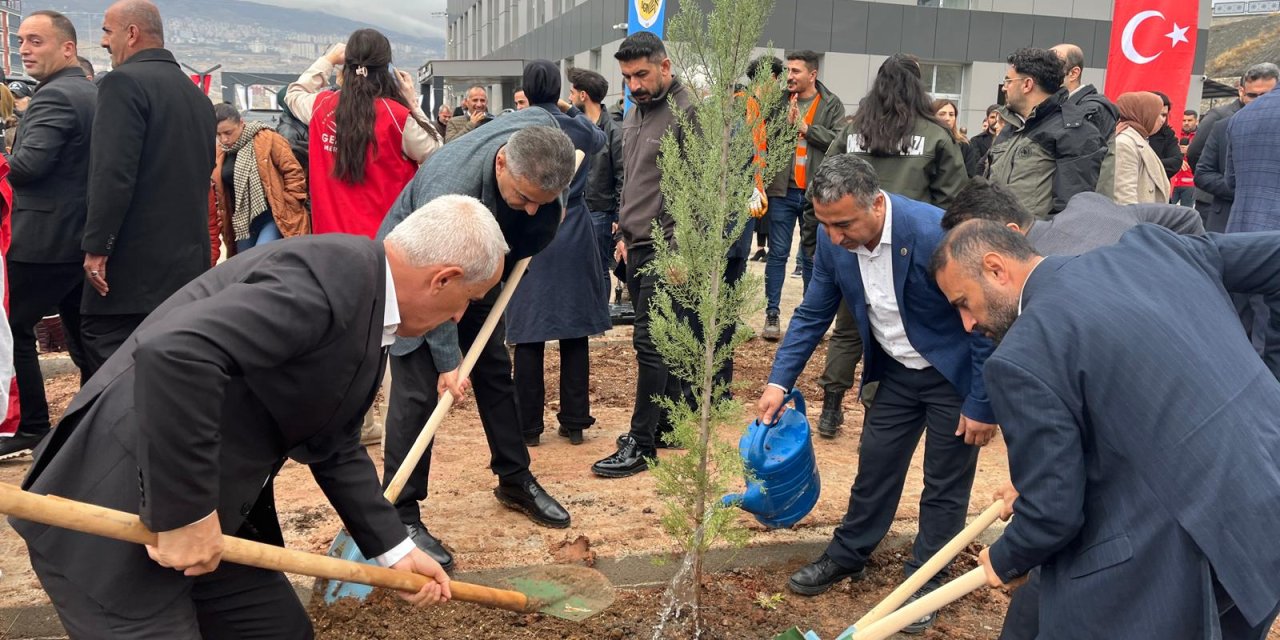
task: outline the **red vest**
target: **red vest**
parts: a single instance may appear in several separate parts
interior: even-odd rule
[[[403,189],[415,175],[418,165],[403,154],[403,128],[410,112],[402,105],[384,97],[375,102],[374,137],[366,152],[364,180],[358,184],[351,184],[334,177],[337,154],[335,112],[338,102],[338,92],[324,91],[317,97],[309,126],[310,188],[313,233],[349,233],[374,238],[384,217]]]

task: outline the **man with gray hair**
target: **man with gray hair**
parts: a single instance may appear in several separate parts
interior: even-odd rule
[[[452,196],[435,200],[415,212],[381,242],[343,234],[307,236],[260,247],[201,275],[160,304],[73,401],[60,425],[40,449],[22,488],[135,513],[159,538],[146,547],[18,520],[9,521],[26,541],[33,567],[69,635],[78,638],[311,638],[312,625],[287,578],[279,572],[221,562],[224,534],[283,546],[273,498],[273,478],[288,458],[306,464],[365,555],[380,565],[431,577],[419,592],[401,596],[418,605],[448,600],[449,580],[441,566],[416,546],[399,525],[396,511],[381,495],[376,469],[360,442],[361,419],[374,399],[386,364],[386,348],[400,336],[418,336],[455,317],[498,281],[507,245],[493,216],[474,198]]]
[[[791,576],[788,586],[796,594],[816,596],[846,578],[861,580],[867,560],[892,525],[912,456],[923,432],[927,438],[918,535],[904,572],[911,574],[964,527],[979,448],[991,441],[996,429],[980,372],[992,344],[985,338],[968,332],[924,268],[942,236],[941,209],[882,191],[872,166],[852,153],[828,157],[812,176],[809,192],[820,227],[811,284],[778,350],[767,387],[757,405],[761,421],[772,421],[844,299],[853,312],[865,351],[862,384],[880,381],[874,403],[865,418],[856,477],[845,516],[824,555]],[[932,614],[908,627],[917,634],[933,623]],[[921,592],[939,587],[946,573],[941,571]]]
[[[447,193],[477,197],[492,213],[511,248],[503,278],[519,259],[535,255],[552,241],[561,220],[562,204],[558,198],[574,174],[574,146],[545,109],[528,109],[502,115],[491,123],[443,147],[424,163],[387,215],[379,232],[379,238],[393,232],[408,214],[422,204]],[[445,390],[460,398],[465,381],[458,379],[462,348],[471,347],[500,290],[495,286],[454,323],[447,323],[424,338],[399,339],[391,350],[392,379],[386,426],[384,477],[389,483]],[[510,358],[505,345],[506,329],[501,319],[471,372],[482,423],[491,453],[490,467],[499,479],[495,494],[500,503],[527,514],[537,524],[559,528],[570,526],[570,514],[539,485],[529,468],[530,459],[518,419]],[[395,505],[402,526],[419,547],[450,570],[453,556],[427,529],[421,518],[419,502],[426,499],[431,455],[429,448],[414,470]]]
[[[480,84],[468,88],[464,103],[459,112],[447,122],[444,138],[445,142],[450,142],[494,118],[487,111],[487,92]]]

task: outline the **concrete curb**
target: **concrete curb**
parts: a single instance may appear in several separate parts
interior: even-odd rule
[[[736,549],[714,549],[708,552],[707,570],[713,572],[745,568],[772,567],[811,560],[821,555],[828,544],[824,541],[773,543]],[[615,587],[624,589],[660,586],[670,581],[679,567],[681,558],[678,554],[640,554],[613,558],[598,558],[594,567],[606,576]],[[0,608],[0,638],[11,640],[63,640],[67,637],[52,606],[46,604],[24,607]],[[454,574],[455,579],[498,587],[510,572],[524,567],[508,568]],[[908,546],[913,539],[914,533],[892,531],[882,543],[892,546]],[[980,543],[990,544],[1003,532],[1004,524],[998,521],[979,538]],[[310,587],[294,585],[303,604],[309,603],[312,593]],[[784,584],[778,584],[778,592],[785,589]]]

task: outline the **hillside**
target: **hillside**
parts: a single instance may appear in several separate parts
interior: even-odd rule
[[[1205,74],[1211,78],[1238,78],[1248,66],[1261,62],[1271,62],[1280,64],[1280,14],[1272,14],[1213,26],[1210,30]]]

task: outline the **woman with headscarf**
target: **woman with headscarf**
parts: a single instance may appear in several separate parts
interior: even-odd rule
[[[605,133],[561,96],[560,70],[548,60],[533,60],[525,66],[522,85],[531,107],[549,111],[562,129],[585,156],[567,190],[566,212],[555,238],[546,249],[533,258],[507,309],[507,342],[515,344],[514,377],[522,429],[527,445],[537,445],[544,429],[543,418],[545,406],[544,359],[545,342],[558,339],[560,347],[560,390],[559,433],[575,444],[582,443],[582,431],[596,422],[590,414],[588,338],[610,328],[607,284],[599,276],[603,268],[585,195],[590,160],[606,143]]]
[[[262,122],[245,122],[233,105],[223,103],[215,106],[216,133],[218,142],[213,179],[219,217],[222,222],[222,234],[228,257],[264,243],[309,232],[309,222],[304,203],[307,197],[307,186],[305,174],[285,139]]]
[[[385,36],[372,28],[354,31],[345,45],[336,45],[302,74],[286,91],[285,105],[292,114],[309,127],[309,177],[311,185],[312,225],[314,233],[342,232],[374,237],[387,211],[431,152],[443,145],[435,127],[421,109],[412,77],[392,67],[392,47]],[[325,91],[328,75],[341,63],[339,91]]]
[[[1115,102],[1121,116],[1116,128],[1115,149],[1115,179],[1113,197],[1117,204],[1152,203],[1168,203],[1170,196],[1170,183],[1160,159],[1150,145],[1147,139],[1160,128],[1162,102],[1158,96],[1149,92],[1131,92],[1120,95]]]

